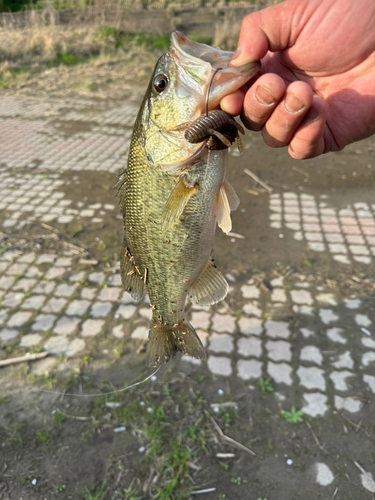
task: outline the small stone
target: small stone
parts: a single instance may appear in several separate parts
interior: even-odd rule
[[[327,486],[332,483],[334,479],[334,475],[333,474],[327,465],[323,463],[317,463],[315,464],[316,472],[316,482],[321,485],[323,486]]]
[[[61,316],[63,317],[60,317],[55,326],[53,330],[53,332],[59,335],[69,335],[74,332],[77,328],[82,319],[75,317]]]
[[[323,360],[323,357],[320,351],[316,346],[311,345],[307,346],[306,346],[301,349],[300,357],[301,361],[305,361],[321,365]]]
[[[222,357],[210,355],[208,358],[207,364],[210,371],[216,375],[226,376],[230,376],[232,373],[231,363],[231,359],[226,357]]]
[[[361,474],[361,479],[362,485],[364,488],[372,493],[375,493],[375,482],[373,478],[373,476],[370,472],[366,472]]]
[[[252,360],[239,360],[237,363],[237,373],[240,378],[244,380],[257,379],[262,376],[262,364],[260,361]]]
[[[131,338],[135,339],[139,339],[144,340],[148,338],[149,333],[149,329],[143,326],[138,326],[131,334]]]
[[[318,389],[324,391],[326,390],[326,382],[324,378],[324,370],[314,367],[307,368],[307,367],[300,366],[297,371],[297,374],[300,379],[300,384],[308,389]]]
[[[303,397],[307,404],[302,409],[303,412],[312,417],[320,416],[324,416],[328,409],[327,396],[320,393],[304,393]]]
[[[20,347],[30,347],[39,344],[42,339],[42,336],[39,334],[27,334],[29,335],[24,335],[21,339],[20,343]]]
[[[289,338],[290,334],[290,331],[288,323],[283,322],[271,321],[266,321],[265,325],[266,331],[267,336],[271,338],[280,338],[285,339]]]
[[[241,337],[238,341],[237,345],[237,349],[240,355],[246,357],[253,357],[260,358],[262,354],[262,343],[260,339],[252,337],[246,338]]]
[[[231,333],[234,331],[235,327],[235,317],[229,315],[225,315],[215,314],[212,319],[212,330],[216,332],[227,332]]]
[[[97,336],[95,335],[99,334],[102,329],[104,324],[104,320],[98,320],[88,319],[82,324],[82,328],[81,335],[84,337],[93,336]]]
[[[274,363],[270,361],[267,366],[267,371],[270,377],[277,383],[283,383],[289,386],[292,385],[292,380],[291,376],[292,372],[292,367],[285,363]]]
[[[93,317],[103,317],[108,315],[112,308],[112,303],[108,302],[97,302],[93,304],[91,309],[90,314]]]
[[[90,306],[90,302],[86,300],[73,300],[68,306],[68,307],[65,311],[67,315],[75,316],[73,315],[82,316],[86,313],[86,312],[89,306]]]
[[[320,309],[319,312],[320,317],[322,322],[327,325],[332,322],[336,321],[339,319],[338,315],[333,312],[333,310],[329,309]]]
[[[233,338],[229,335],[224,333],[220,334],[216,333],[212,333],[209,340],[210,340],[209,347],[210,350],[216,352],[221,352],[230,353],[232,352],[234,347],[233,344]]]
[[[281,340],[279,341],[274,341],[268,340],[265,345],[265,346],[268,351],[268,358],[274,361],[280,361],[282,360],[287,361],[291,361],[292,358],[291,345],[287,342]]]

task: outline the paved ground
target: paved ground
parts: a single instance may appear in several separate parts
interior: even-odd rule
[[[302,410],[311,423],[337,420],[338,443],[344,442],[349,433],[355,432],[359,445],[351,459],[352,471],[339,479],[333,462],[324,455],[311,454],[307,460],[308,473],[304,478],[304,489],[318,488],[322,498],[345,498],[345,484],[356,484],[356,500],[375,497],[375,476],[375,350],[374,265],[375,253],[374,140],[360,143],[342,153],[305,163],[292,162],[283,152],[272,152],[263,147],[258,136],[250,136],[245,145],[245,155],[239,159],[233,150],[230,175],[243,203],[234,218],[234,233],[228,237],[219,233],[214,251],[216,264],[224,271],[232,288],[227,301],[210,308],[190,308],[191,321],[208,349],[208,364],[186,358],[178,362],[182,369],[211,374],[223,380],[241,381],[253,392],[259,378],[271,379],[275,391],[269,396],[285,410],[293,406]],[[29,372],[37,377],[50,373],[77,370],[94,350],[104,362],[115,363],[122,352],[130,352],[143,364],[143,354],[135,351],[148,334],[148,322],[152,313],[146,301],[138,305],[122,290],[118,264],[122,227],[114,191],[109,188],[126,164],[131,128],[139,102],[84,99],[70,100],[8,96],[0,98],[0,235],[2,242],[0,257],[0,325],[1,360],[29,352],[48,351],[50,357],[30,363]],[[249,167],[273,187],[272,195],[262,191],[242,170]],[[295,459],[292,453],[277,459],[291,469]],[[9,385],[12,372],[4,368],[0,374],[4,387]],[[278,498],[265,490],[269,500]],[[339,443],[335,452],[341,455]]]

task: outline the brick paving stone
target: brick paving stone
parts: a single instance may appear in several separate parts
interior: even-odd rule
[[[67,315],[74,316],[83,316],[87,311],[91,303],[87,300],[74,300],[69,303],[69,304],[65,312]]]
[[[262,310],[258,307],[257,303],[251,302],[249,302],[243,306],[243,311],[246,315],[250,316],[254,316],[261,317],[262,315]]]
[[[361,340],[361,343],[366,347],[373,349],[375,349],[375,340],[365,337],[364,336]]]
[[[62,336],[53,336],[46,340],[45,344],[44,345],[44,350],[51,354],[57,355],[64,354],[68,347],[69,343],[69,339],[65,336],[61,335]]]
[[[42,336],[39,334],[27,334],[29,335],[24,335],[21,339],[20,343],[20,347],[31,347],[36,345],[40,343],[42,339]]]
[[[56,285],[57,284],[53,281],[47,282],[49,281],[41,281],[34,287],[33,292],[38,294],[42,294],[49,295],[54,289]]]
[[[361,409],[362,405],[362,404],[359,400],[355,399],[352,397],[343,398],[335,394],[334,399],[334,403],[337,410],[339,410],[343,409],[351,413],[356,413]]]
[[[357,324],[361,326],[366,327],[370,326],[372,322],[371,321],[368,317],[368,316],[360,314],[357,314],[354,319]]]
[[[45,305],[42,310],[43,312],[50,313],[57,313],[61,311],[65,306],[68,302],[67,299],[62,298],[58,298],[52,297]]]
[[[60,277],[65,274],[66,270],[64,267],[53,267],[46,273],[45,278],[49,280],[52,280],[56,278]]]
[[[68,345],[65,351],[65,356],[69,358],[76,356],[79,353],[85,349],[86,344],[84,340],[79,338],[76,338],[71,341]]]
[[[143,326],[139,326],[135,328],[131,334],[131,338],[135,339],[139,339],[143,340],[147,339],[149,334],[149,330],[147,327]]]
[[[338,369],[343,368],[353,369],[354,365],[354,362],[351,356],[351,355],[350,351],[346,351],[338,357],[338,360],[331,365]]]
[[[268,340],[265,345],[268,352],[268,358],[274,361],[291,361],[292,357],[291,346],[288,342],[282,341],[274,341]]]
[[[72,263],[72,258],[70,258],[64,257],[66,258],[61,257],[57,259],[55,263],[55,266],[60,267],[58,266],[66,267],[70,266]]]
[[[371,364],[375,363],[375,352],[366,352],[366,353],[362,355],[362,364],[365,368],[366,367]]]
[[[302,398],[306,401],[306,405],[302,407],[302,411],[306,414],[312,417],[323,416],[325,415],[329,408],[327,401],[327,396],[323,394],[319,393],[305,393]]]
[[[319,315],[321,319],[322,322],[327,325],[338,320],[339,318],[339,316],[332,311],[334,310],[328,309],[320,309],[319,311]]]
[[[36,254],[34,252],[30,252],[22,255],[18,260],[18,262],[25,263],[31,264],[36,258]]]
[[[222,333],[220,334],[213,332],[209,339],[209,348],[211,351],[219,353],[220,352],[230,353],[234,350],[233,339],[229,334]]]
[[[116,315],[118,315],[125,319],[129,319],[133,316],[137,309],[135,306],[131,305],[125,305],[121,304],[118,308],[116,312]]]
[[[32,363],[31,370],[32,373],[37,376],[41,376],[50,374],[56,367],[59,362],[56,358],[52,357],[48,357],[43,359],[37,360]]]
[[[28,268],[24,276],[28,278],[34,278],[32,277],[40,278],[43,274],[36,266],[32,266]]]
[[[112,274],[108,279],[108,286],[113,287],[118,287],[122,285],[121,275],[119,274]]]
[[[36,264],[53,263],[56,257],[56,255],[54,254],[43,254],[39,256],[36,261]]]
[[[300,330],[304,338],[308,338],[312,336],[314,336],[314,331],[311,330],[307,328],[301,328]]]
[[[149,307],[146,307],[139,309],[138,313],[140,317],[141,317],[150,321],[151,321],[153,313],[152,309]],[[196,328],[196,325],[194,325],[194,328]]]
[[[238,322],[238,325],[241,333],[248,335],[252,334],[255,335],[260,335],[262,332],[263,328],[262,323],[262,319],[254,317],[241,317]]]
[[[228,332],[230,333],[234,331],[235,327],[235,322],[236,318],[232,316],[228,315],[225,315],[215,314],[212,319],[212,330],[216,332]]]
[[[98,296],[98,300],[105,301],[117,301],[119,298],[119,296],[123,290],[119,287],[109,287],[101,289],[101,290]]]
[[[236,367],[238,376],[243,380],[258,379],[262,376],[262,362],[255,360],[239,360]]]
[[[77,328],[81,321],[81,319],[76,317],[68,316],[63,316],[58,319],[58,320],[53,330],[54,333],[60,335],[69,335],[74,332]]]
[[[112,308],[112,303],[110,302],[97,302],[92,305],[90,312],[91,317],[103,317],[108,315]]]
[[[33,322],[32,329],[35,331],[47,331],[51,329],[57,317],[57,316],[50,314],[51,315],[43,314],[39,314],[35,319],[34,324]]]
[[[121,297],[120,300],[121,303],[126,304],[138,304],[139,302],[140,301],[136,301],[128,292],[124,292]],[[194,309],[197,309],[197,306],[195,306]]]
[[[342,329],[334,327],[336,328],[327,329],[327,336],[334,342],[342,344],[346,344],[347,342],[346,338],[343,335],[344,331]]]
[[[322,391],[326,391],[326,383],[323,370],[315,367],[308,367],[300,366],[296,372],[300,380],[301,385],[308,389],[318,389]]]
[[[19,332],[19,331],[14,329],[4,328],[5,329],[0,330],[0,341],[5,342],[12,340],[18,336]]]
[[[320,303],[327,304],[332,306],[336,306],[337,304],[337,302],[333,294],[327,293],[321,293],[316,296],[316,300]]]
[[[347,391],[349,388],[346,382],[347,378],[355,376],[355,374],[351,372],[345,370],[343,371],[334,371],[330,373],[329,377],[332,381],[334,385],[334,388],[339,391]]]
[[[6,320],[9,314],[9,313],[8,309],[2,308],[0,310],[0,324],[3,324]]]
[[[87,319],[82,325],[81,335],[84,337],[93,336],[97,336],[95,335],[99,334],[102,329],[104,324],[104,320],[92,319]]]
[[[284,289],[280,289],[276,288],[272,291],[271,296],[271,300],[274,302],[286,302],[287,299],[285,290]]]
[[[12,308],[16,307],[22,302],[24,295],[23,293],[9,292],[3,298],[2,303],[2,307],[7,307]]]
[[[83,281],[86,275],[86,273],[85,271],[81,271],[79,272],[74,274],[69,277],[69,281],[78,282]]]
[[[105,274],[102,272],[94,272],[89,275],[87,279],[91,282],[93,283],[97,283],[98,284],[103,282],[105,278]]]
[[[270,377],[277,383],[283,383],[289,386],[292,385],[292,367],[285,363],[274,363],[269,361],[267,365],[267,371]]]
[[[292,299],[292,301],[296,304],[305,304],[309,305],[311,304],[313,300],[311,295],[309,291],[305,290],[291,290],[290,292]]]
[[[323,357],[319,349],[315,346],[311,345],[307,345],[302,348],[300,354],[300,359],[301,361],[305,361],[317,364],[317,365],[321,365],[323,360]]]
[[[8,268],[6,272],[7,275],[16,275],[23,274],[26,270],[28,267],[28,265],[26,264],[15,263]]]
[[[255,299],[259,297],[260,295],[260,289],[253,285],[249,286],[250,285],[244,285],[241,287],[241,291],[244,298]]]
[[[237,348],[238,352],[241,356],[248,357],[252,356],[253,357],[260,358],[262,354],[262,343],[260,339],[254,337],[250,337],[246,338],[241,337],[237,343]]]
[[[125,334],[124,329],[124,324],[119,324],[112,329],[112,333],[114,337],[119,339],[123,338]]]
[[[264,326],[265,326],[267,336],[271,338],[280,338],[285,339],[289,338],[290,334],[289,324],[285,323],[286,322],[267,321]]]
[[[3,276],[4,277],[0,277],[0,289],[2,290],[6,290],[10,288],[13,284],[15,280],[16,279],[12,276],[7,277]]]
[[[210,321],[210,313],[203,311],[193,311],[191,317],[191,323],[194,327],[195,329],[199,328],[206,329],[209,327]]]
[[[363,377],[364,382],[370,387],[371,391],[375,394],[375,376],[373,376],[365,374]]]
[[[11,328],[14,327],[20,327],[24,325],[31,317],[32,316],[32,312],[24,311],[20,311],[15,313],[9,318],[7,322],[7,326]]]
[[[230,358],[210,355],[208,358],[207,363],[209,369],[213,374],[223,376],[230,376],[232,373],[231,360]]]

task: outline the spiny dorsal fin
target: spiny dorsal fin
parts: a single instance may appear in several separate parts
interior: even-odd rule
[[[189,186],[186,181],[185,177],[182,177],[178,182],[171,193],[164,208],[162,216],[162,232],[164,232],[170,228],[174,223],[178,221],[182,214],[184,209],[190,198],[196,191],[198,187],[197,185]]]
[[[141,300],[146,292],[146,288],[144,278],[141,274],[139,270],[136,266],[134,260],[129,251],[127,247],[126,236],[123,241],[123,245],[121,255],[121,260],[120,264],[121,272],[121,276],[123,285],[126,291],[128,291],[135,300]]]
[[[239,199],[235,192],[234,188],[225,180],[220,189],[218,196],[216,212],[217,222],[219,227],[227,234],[231,231],[232,227],[230,212],[237,209],[239,203]]]
[[[228,292],[229,286],[221,272],[217,269],[211,261],[208,261],[205,267],[195,283],[190,287],[189,292],[190,298],[193,303],[203,306],[208,306],[216,303],[224,299]]]

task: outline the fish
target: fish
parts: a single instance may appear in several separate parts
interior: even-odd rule
[[[125,234],[120,258],[122,283],[135,300],[141,300],[148,292],[152,313],[145,363],[153,368],[169,361],[179,352],[197,359],[206,360],[205,350],[193,327],[186,318],[185,304],[188,297],[195,304],[206,306],[219,302],[227,295],[229,285],[210,257],[217,225],[227,234],[231,229],[230,211],[237,208],[239,200],[234,190],[225,177],[228,154],[227,147],[208,147],[209,140],[206,136],[202,142],[194,143],[186,139],[185,132],[205,113],[218,109],[221,98],[240,88],[259,71],[259,61],[236,67],[228,66],[233,53],[193,41],[180,32],[172,32],[170,47],[157,62],[133,128],[127,168],[117,183],[119,201],[123,218]]]

